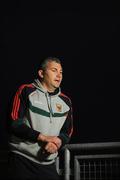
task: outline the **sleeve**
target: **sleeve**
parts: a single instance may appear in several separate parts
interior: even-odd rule
[[[70,100],[70,109],[68,113],[67,117],[64,124],[63,125],[63,126],[58,137],[62,140],[62,146],[63,146],[69,142],[72,134],[73,132],[73,118],[72,105]]]
[[[24,122],[24,117],[26,113],[28,106],[28,94],[27,89],[25,85],[22,85],[18,90],[15,95],[14,98],[12,106],[11,115],[10,113],[11,119],[11,125],[10,132],[14,135],[25,140],[31,141],[33,142],[37,142],[37,138],[40,133],[41,132],[35,131],[32,127],[28,127]]]

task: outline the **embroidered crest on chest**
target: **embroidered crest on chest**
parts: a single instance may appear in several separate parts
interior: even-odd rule
[[[62,105],[57,103],[56,104],[56,109],[58,112],[62,112]]]

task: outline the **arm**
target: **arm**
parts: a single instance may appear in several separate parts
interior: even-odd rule
[[[63,126],[58,137],[59,138],[60,138],[62,142],[62,146],[63,146],[69,142],[72,134],[73,132],[73,118],[72,105],[70,100],[70,109],[68,113],[67,117],[64,124],[63,125]]]
[[[24,119],[23,119],[26,113],[28,105],[28,94],[32,89],[33,88],[28,88],[24,85],[20,87],[16,93],[14,98],[12,107],[11,116],[11,126],[10,130],[12,134],[16,136],[25,140],[31,141],[33,142],[37,142],[37,138],[40,132],[33,130],[32,127],[28,127],[24,122]]]

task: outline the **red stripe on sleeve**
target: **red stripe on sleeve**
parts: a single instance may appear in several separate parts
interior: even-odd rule
[[[62,93],[60,93],[60,95],[69,99],[71,99],[69,97]]]
[[[69,136],[70,138],[73,132],[73,128],[72,126],[70,133],[69,132]]]
[[[17,119],[18,115],[17,116],[19,107],[20,104],[19,93],[19,92],[17,92],[14,99],[13,104],[12,112],[11,115],[13,120]]]
[[[12,111],[11,116],[13,120],[19,119],[18,118],[18,113],[20,105],[20,98],[19,97],[22,92],[22,91],[24,88],[25,87],[33,87],[33,85],[31,84],[25,84],[21,86],[16,93],[15,97],[14,98]]]

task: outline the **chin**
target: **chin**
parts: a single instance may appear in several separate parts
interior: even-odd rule
[[[58,85],[54,86],[55,89],[60,87],[58,86],[60,85]]]

